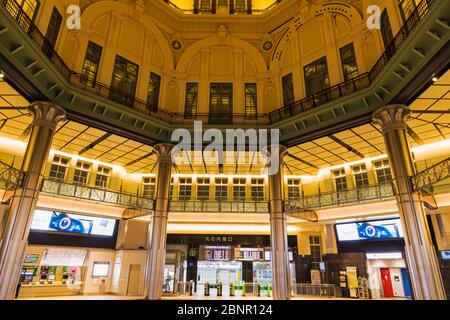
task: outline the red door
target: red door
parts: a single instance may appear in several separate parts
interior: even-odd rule
[[[382,283],[384,295],[386,298],[393,297],[394,297],[393,289],[391,279],[389,268],[380,268]]]

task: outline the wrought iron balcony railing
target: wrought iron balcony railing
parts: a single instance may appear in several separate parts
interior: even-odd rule
[[[215,212],[238,213],[269,213],[269,206],[268,201],[232,201],[210,200],[171,200],[169,212]]]
[[[314,210],[308,209],[302,208],[304,207],[299,207],[292,203],[288,201],[284,201],[283,205],[284,207],[284,212],[289,216],[293,218],[312,222],[316,222],[319,220],[317,214]]]
[[[394,189],[391,181],[386,183],[376,184],[343,191],[338,191],[323,193],[316,195],[306,196],[296,199],[290,199],[286,202],[289,206],[297,208],[297,210],[313,210],[356,204],[369,201],[378,200],[384,200],[395,196]]]
[[[128,208],[133,208],[149,210],[149,211],[153,210],[153,199],[140,196],[134,194],[104,189],[98,187],[85,185],[79,185],[72,182],[61,181],[50,179],[44,179],[41,191],[44,193],[49,194],[74,198],[115,205]]]
[[[412,178],[412,182],[414,190],[419,191],[432,186],[437,183],[446,179],[450,178],[450,157],[443,160],[429,168],[422,171],[418,173]]]
[[[341,83],[276,110],[268,114],[258,114],[255,119],[249,119],[242,115],[226,115],[230,119],[223,124],[252,125],[265,125],[274,123],[314,108],[369,87],[374,80],[382,71],[411,33],[423,19],[438,0],[422,0],[405,23],[382,55],[369,72]],[[41,33],[18,3],[14,0],[0,0],[1,4],[22,29],[42,51],[69,83],[104,98],[109,99],[116,93],[114,89],[97,81],[93,81],[70,69],[58,54],[45,36]],[[182,124],[187,123],[193,119],[204,120],[209,123],[212,118],[205,115],[187,115],[180,113],[174,113],[161,108],[152,111],[147,108],[147,102],[119,92],[124,99],[119,103],[155,118],[166,121],[171,124]]]
[[[278,0],[274,0],[274,2],[265,9],[254,9],[252,5],[247,7],[236,7],[233,0],[232,0],[224,6],[219,6],[218,4],[215,6],[202,7],[200,6],[190,9],[185,9],[181,8],[170,0],[164,0],[169,6],[175,9],[175,10],[184,14],[216,14],[218,8],[224,8],[228,11],[230,15],[239,14],[261,14],[272,9],[278,5],[282,1]]]
[[[5,189],[7,190],[14,189],[21,186],[22,184],[24,174],[21,170],[17,169],[12,166],[0,161],[0,189]]]

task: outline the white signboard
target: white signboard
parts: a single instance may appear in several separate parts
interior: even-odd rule
[[[69,250],[49,249],[45,249],[41,261],[41,266],[61,266],[80,267],[84,265],[85,260],[87,252],[86,250]]]

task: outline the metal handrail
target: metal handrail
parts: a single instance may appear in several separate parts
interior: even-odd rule
[[[201,9],[200,6],[197,10],[193,9],[183,9],[171,1],[169,0],[164,0],[164,2],[168,4],[168,5],[176,10],[184,13],[185,14],[193,14],[199,12],[197,13],[208,14],[215,14],[215,13],[212,8],[208,9]],[[232,13],[230,12],[231,15],[236,14],[261,14],[272,9],[277,6],[280,2],[281,1],[276,0],[270,5],[264,9],[260,9],[256,10],[252,8],[251,8],[250,12],[246,7],[246,9],[238,10],[234,9]],[[229,10],[229,6],[227,6],[228,8]]]
[[[317,284],[299,283],[301,284],[296,284],[292,285],[292,289],[294,297],[295,296],[309,296],[328,297],[333,298],[331,297],[336,297],[336,286],[332,284]]]
[[[327,207],[333,207],[345,205],[352,203],[359,203],[374,200],[382,200],[394,197],[395,194],[392,180],[388,182],[371,185],[340,191],[335,191],[305,196],[295,199],[290,199],[286,201],[286,205],[296,208],[299,210],[310,211],[315,209],[319,209]]]
[[[381,72],[411,33],[427,13],[437,0],[422,0],[381,56],[369,72],[341,83],[310,96],[278,109],[268,114],[259,114],[254,122],[240,122],[243,118],[239,115],[227,115],[232,121],[227,121],[223,124],[256,124],[261,125],[272,124],[298,114],[369,87],[373,81]],[[97,81],[90,80],[71,70],[57,53],[46,37],[41,33],[33,22],[15,0],[0,0],[0,2],[9,14],[30,37],[41,50],[45,54],[64,77],[72,84],[87,90],[91,87],[93,93],[114,101],[111,97],[111,93],[114,93],[114,89]],[[148,110],[146,102],[133,96],[127,96],[120,92],[116,92],[127,99],[118,102],[118,103],[172,124],[186,124],[186,119],[192,119],[190,114],[174,113],[159,107],[155,112]],[[198,119],[206,119],[204,115],[198,115]],[[80,86],[83,81],[88,85]],[[208,115],[208,120],[213,119]]]
[[[0,160],[0,188],[8,190],[20,187],[22,185],[24,174],[22,171]]]
[[[239,213],[269,213],[269,205],[268,201],[246,201],[208,200],[170,200],[169,207],[169,212],[216,212]]]
[[[414,190],[418,191],[425,188],[432,186],[432,185],[448,178],[450,178],[450,157],[445,159],[422,171],[418,173],[411,179],[413,186]]]
[[[41,192],[60,196],[64,196],[86,200],[116,205],[128,208],[133,208],[149,210],[153,210],[153,199],[130,193],[105,189],[95,186],[84,185],[50,178],[45,178],[42,183]]]

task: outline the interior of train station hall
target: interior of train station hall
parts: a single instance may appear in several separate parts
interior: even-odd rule
[[[445,300],[450,298],[450,0],[0,0],[0,299],[263,299],[283,300],[306,299],[360,299]]]

